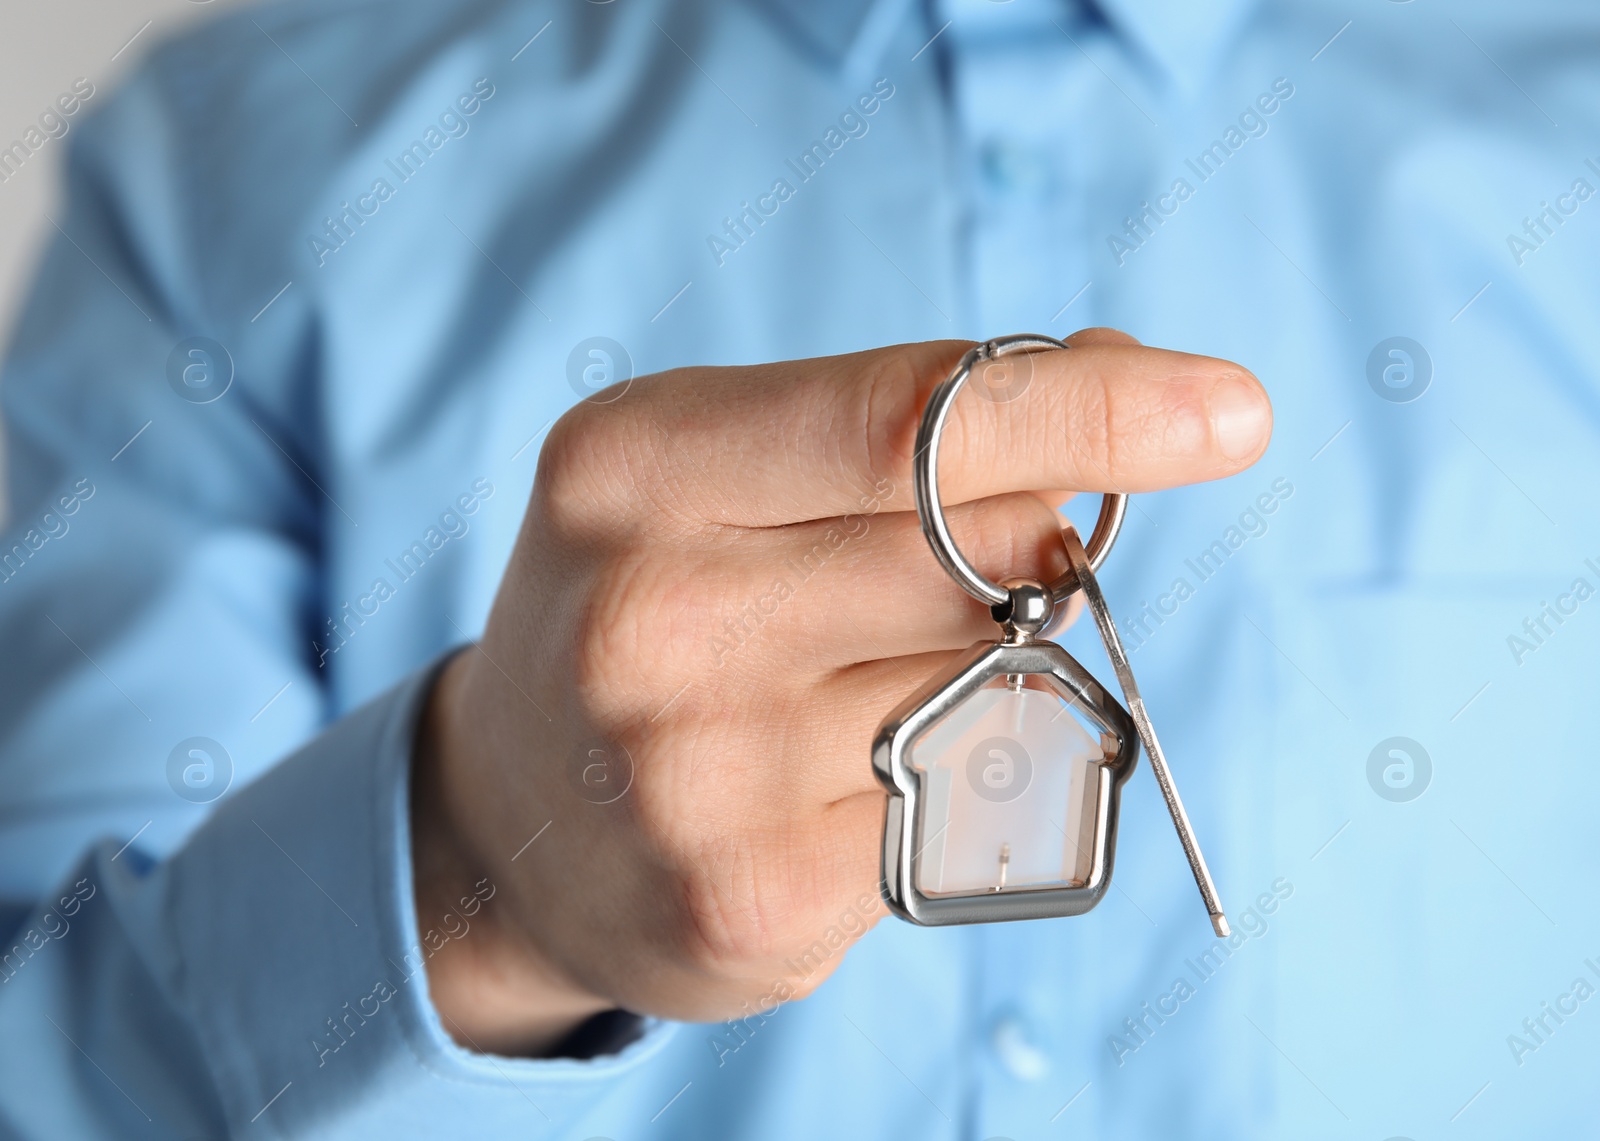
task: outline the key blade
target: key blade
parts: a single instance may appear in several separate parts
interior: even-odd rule
[[[1086,552],[1074,528],[1067,526],[1061,531],[1071,568],[1097,626],[1164,798],[1187,860],[1216,934],[1220,937],[1228,937],[1230,929],[1213,881],[1151,722],[1108,605],[1092,569]]]

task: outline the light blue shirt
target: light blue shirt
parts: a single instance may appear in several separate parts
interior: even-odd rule
[[[69,197],[2,377],[10,507],[0,555],[0,931],[0,1132],[21,1137],[934,1138],[1323,1138],[1577,1136],[1593,1130],[1600,1015],[1595,672],[1600,590],[1600,326],[1600,10],[1576,1],[1411,3],[954,0],[542,3],[318,2],[245,9],[165,46],[120,92],[99,95],[71,126]],[[426,953],[496,904],[491,881],[453,917],[412,913],[406,780],[413,722],[431,663],[482,629],[552,420],[597,385],[674,366],[799,358],[921,339],[1094,326],[1247,364],[1274,395],[1277,436],[1258,466],[1222,483],[1139,497],[1102,577],[1237,934],[1213,938],[1146,765],[1127,787],[1114,891],[1083,918],[932,931],[886,919],[844,955],[853,912],[817,940],[843,963],[814,996],[723,1026],[646,1023],[588,1057],[535,1061],[487,1056],[454,1046],[426,997]],[[552,844],[587,806],[575,798],[528,817]],[[1111,680],[1087,627],[1065,643]]]

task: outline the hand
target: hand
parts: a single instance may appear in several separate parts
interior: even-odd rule
[[[944,341],[750,368],[686,369],[640,379],[611,403],[583,402],[558,421],[544,447],[527,515],[480,645],[455,657],[434,689],[419,743],[413,808],[419,920],[425,928],[483,879],[496,890],[464,936],[429,961],[429,990],[449,1029],[465,1046],[505,1053],[542,1052],[586,1016],[613,1007],[689,1021],[724,1019],[810,992],[843,958],[836,949],[804,980],[790,967],[833,926],[857,933],[884,913],[877,901],[884,794],[870,769],[869,744],[881,717],[967,644],[994,635],[993,621],[936,564],[917,526],[911,482],[912,443],[927,395],[969,345]],[[1231,475],[1256,461],[1270,438],[1271,405],[1255,377],[1227,361],[1141,347],[1121,333],[1093,329],[1071,338],[1072,350],[1037,354],[1027,391],[1003,402],[963,393],[944,436],[941,485],[954,536],[988,576],[1053,578],[1066,568],[1055,507],[1073,491],[1147,491]]]

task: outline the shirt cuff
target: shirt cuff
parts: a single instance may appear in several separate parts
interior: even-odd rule
[[[457,1133],[466,1112],[474,1138],[527,1137],[530,1125],[560,1133],[659,1052],[672,1035],[672,1024],[617,1015],[580,1029],[575,1056],[536,1060],[495,1057],[462,1049],[446,1033],[428,995],[425,967],[430,951],[414,912],[409,827],[410,766],[415,727],[443,659],[344,719],[221,807],[178,854],[153,873],[171,943],[169,989],[197,1030],[232,1126],[287,1136],[355,1137]]]

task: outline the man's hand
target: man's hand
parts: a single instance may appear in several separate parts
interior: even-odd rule
[[[480,645],[455,657],[434,689],[418,750],[413,815],[418,908],[425,928],[486,878],[496,890],[467,935],[429,961],[430,994],[457,1040],[474,1048],[515,1054],[545,1050],[586,1016],[613,1007],[690,1021],[726,1018],[767,1003],[780,979],[809,992],[843,956],[802,982],[785,966],[863,898],[876,899],[884,796],[868,759],[878,721],[959,649],[995,633],[989,614],[952,583],[927,549],[912,503],[911,452],[924,400],[969,345],[941,342],[749,368],[687,369],[644,378],[571,409],[548,437],[524,524]],[[1055,506],[1074,491],[1147,491],[1231,475],[1258,459],[1270,438],[1271,406],[1254,376],[1227,361],[1141,347],[1122,334],[1094,329],[1071,338],[1072,349],[1034,355],[1032,383],[1013,399],[958,399],[944,439],[941,487],[957,542],[988,576],[1051,579],[1066,569]]]

